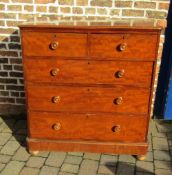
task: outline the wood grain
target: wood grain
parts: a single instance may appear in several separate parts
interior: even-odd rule
[[[123,154],[138,155],[145,155],[147,152],[148,147],[148,143],[147,142],[143,142],[139,143],[138,142],[134,143],[112,142],[97,142],[89,141],[63,140],[57,140],[37,139],[27,138],[27,143],[29,150],[34,151],[40,150],[41,151],[46,151],[44,150],[51,151],[63,151],[67,152],[71,151],[78,152],[76,151],[82,152],[86,152],[105,153]]]
[[[147,135],[153,89],[153,85],[155,72],[155,65],[159,43],[160,30],[155,21],[151,22],[143,22],[132,20],[126,25],[110,19],[110,25],[105,21],[101,22],[96,20],[92,21],[88,18],[87,21],[89,25],[78,19],[68,22],[64,25],[61,18],[58,18],[58,24],[50,20],[51,24],[46,24],[36,23],[37,25],[28,24],[20,26],[21,32],[22,50],[27,104],[28,120],[28,136],[27,143],[30,151],[48,150],[49,151],[74,151],[106,153],[117,153],[145,155],[148,147],[147,140]]]
[[[23,53],[24,51],[24,55],[29,56],[57,56],[76,57],[83,57],[87,55],[87,46],[86,48],[87,42],[87,35],[85,34],[64,33],[59,33],[39,32],[35,32],[23,31],[22,34],[22,41],[24,48]],[[58,44],[58,46],[56,50],[52,50],[49,45],[53,42],[57,42]]]
[[[97,112],[95,111],[104,112],[130,113],[141,114],[148,114],[148,103],[149,99],[150,91],[149,89],[135,88],[126,88],[122,86],[118,86],[113,88],[87,87],[81,87],[59,86],[41,86],[29,84],[27,85],[28,93],[28,104],[29,110],[53,111],[62,111],[75,112],[79,111],[84,112]],[[115,100],[119,97],[123,97],[123,103],[120,105],[115,104]],[[57,103],[52,103],[52,98],[56,96],[60,97],[60,101]]]
[[[104,61],[82,60],[68,60],[53,58],[46,59],[42,58],[25,58],[25,72],[27,81],[57,84],[61,83],[65,84],[69,83],[86,84],[107,84],[118,85],[116,84],[125,85],[129,85],[145,87],[150,87],[151,83],[151,77],[153,66],[153,62],[144,62],[110,61]],[[51,71],[55,69],[59,69],[57,75],[53,76],[51,75]],[[120,79],[117,75],[119,71],[124,71],[124,74]]]
[[[156,58],[156,52],[157,35],[141,34],[132,34],[123,33],[119,34],[94,34],[90,35],[90,55],[95,59],[100,59],[104,58],[106,60],[112,59],[110,58],[130,59],[144,59],[155,60]],[[126,48],[124,51],[120,51],[119,48],[120,44],[122,44],[124,43],[126,44]]]
[[[38,138],[68,140],[72,139],[75,140],[91,140],[102,141],[133,142],[142,142],[146,141],[145,135],[146,127],[146,116],[130,116],[124,115],[124,116],[108,114],[84,114],[54,113],[30,112],[29,125],[30,126],[29,131],[29,136],[32,138]],[[53,125],[60,122],[61,126],[60,130],[54,130]],[[113,132],[114,127],[118,127],[117,126],[121,128],[117,132]]]

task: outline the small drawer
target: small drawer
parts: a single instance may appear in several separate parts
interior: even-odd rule
[[[150,87],[151,83],[153,63],[151,62],[140,62],[118,61],[97,61],[77,60],[79,61],[73,60],[51,59],[28,59],[26,58],[24,63],[26,79],[28,81],[36,82],[57,83],[62,83],[66,84],[71,83],[76,83],[81,84],[79,83],[90,84],[112,84],[131,85],[145,87]]]
[[[120,141],[127,142],[142,142],[146,140],[147,117],[139,115],[140,116],[132,116],[126,115],[124,116],[108,114],[79,114],[71,113],[73,114],[65,113],[56,113],[34,112],[30,112],[28,120],[29,120],[29,137],[34,138],[53,139],[68,140],[72,139],[75,140],[90,140],[120,142]]]
[[[84,112],[109,112],[140,114],[147,114],[148,110],[150,91],[149,89],[136,88],[132,88],[121,86],[117,86],[113,88],[97,87],[91,87],[59,86],[55,86],[35,85],[27,84],[27,88],[28,104],[29,110],[47,111],[58,112],[58,111],[65,112],[65,111],[72,112],[79,112],[77,111]]]
[[[92,58],[99,59],[112,60],[113,58],[116,59],[135,59],[139,60],[143,59],[148,60],[155,60],[156,56],[157,39],[157,35],[145,34],[91,34],[90,37],[90,54]]]
[[[22,34],[22,39],[23,51],[25,56],[54,56],[73,57],[83,57],[87,56],[87,34],[83,34],[65,33],[55,33],[37,32],[23,31]]]

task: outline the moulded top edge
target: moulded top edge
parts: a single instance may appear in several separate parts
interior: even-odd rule
[[[118,29],[122,29],[120,28],[129,29],[147,29],[162,30],[163,28],[162,24],[161,23],[158,19],[138,19],[140,18],[135,19],[117,18],[97,17],[93,17],[75,16],[71,16],[69,17],[65,16],[45,15],[40,17],[38,16],[34,16],[27,21],[19,25],[20,28],[31,28],[29,27],[37,28],[35,27],[42,28],[62,28],[89,29],[95,29],[99,28],[104,29],[113,29],[111,28]]]

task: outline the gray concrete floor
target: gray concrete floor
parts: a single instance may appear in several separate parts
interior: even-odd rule
[[[150,125],[149,136],[148,138],[149,142],[149,148],[148,152],[144,161],[140,161],[136,160],[133,156],[127,155],[103,154],[86,153],[66,152],[41,152],[36,156],[31,156],[26,150],[26,145],[25,141],[26,135],[26,121],[24,120],[4,119],[0,117],[0,175],[38,175],[36,174],[44,175],[71,175],[75,174],[82,175],[149,175],[153,174],[160,175],[172,175],[172,123],[163,122],[157,121],[152,121]]]

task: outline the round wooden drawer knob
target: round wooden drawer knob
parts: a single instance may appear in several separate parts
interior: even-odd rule
[[[116,73],[116,77],[118,78],[122,78],[124,75],[125,71],[123,70],[118,71]]]
[[[54,96],[53,98],[52,96],[52,101],[53,103],[57,103],[60,102],[60,96]]]
[[[121,105],[123,102],[123,98],[121,97],[119,97],[115,99],[114,102],[116,105]]]
[[[52,76],[56,76],[58,74],[59,70],[58,68],[54,68],[56,69],[52,69],[50,72],[50,73]]]
[[[58,42],[51,42],[50,45],[50,49],[55,50],[56,50],[58,46]]]
[[[115,125],[117,126],[113,126],[112,129],[113,132],[120,132],[120,125]]]
[[[119,46],[119,50],[121,51],[125,51],[127,47],[127,44],[125,43],[121,43]]]
[[[61,129],[61,124],[60,123],[56,123],[52,125],[52,129],[57,131]]]

